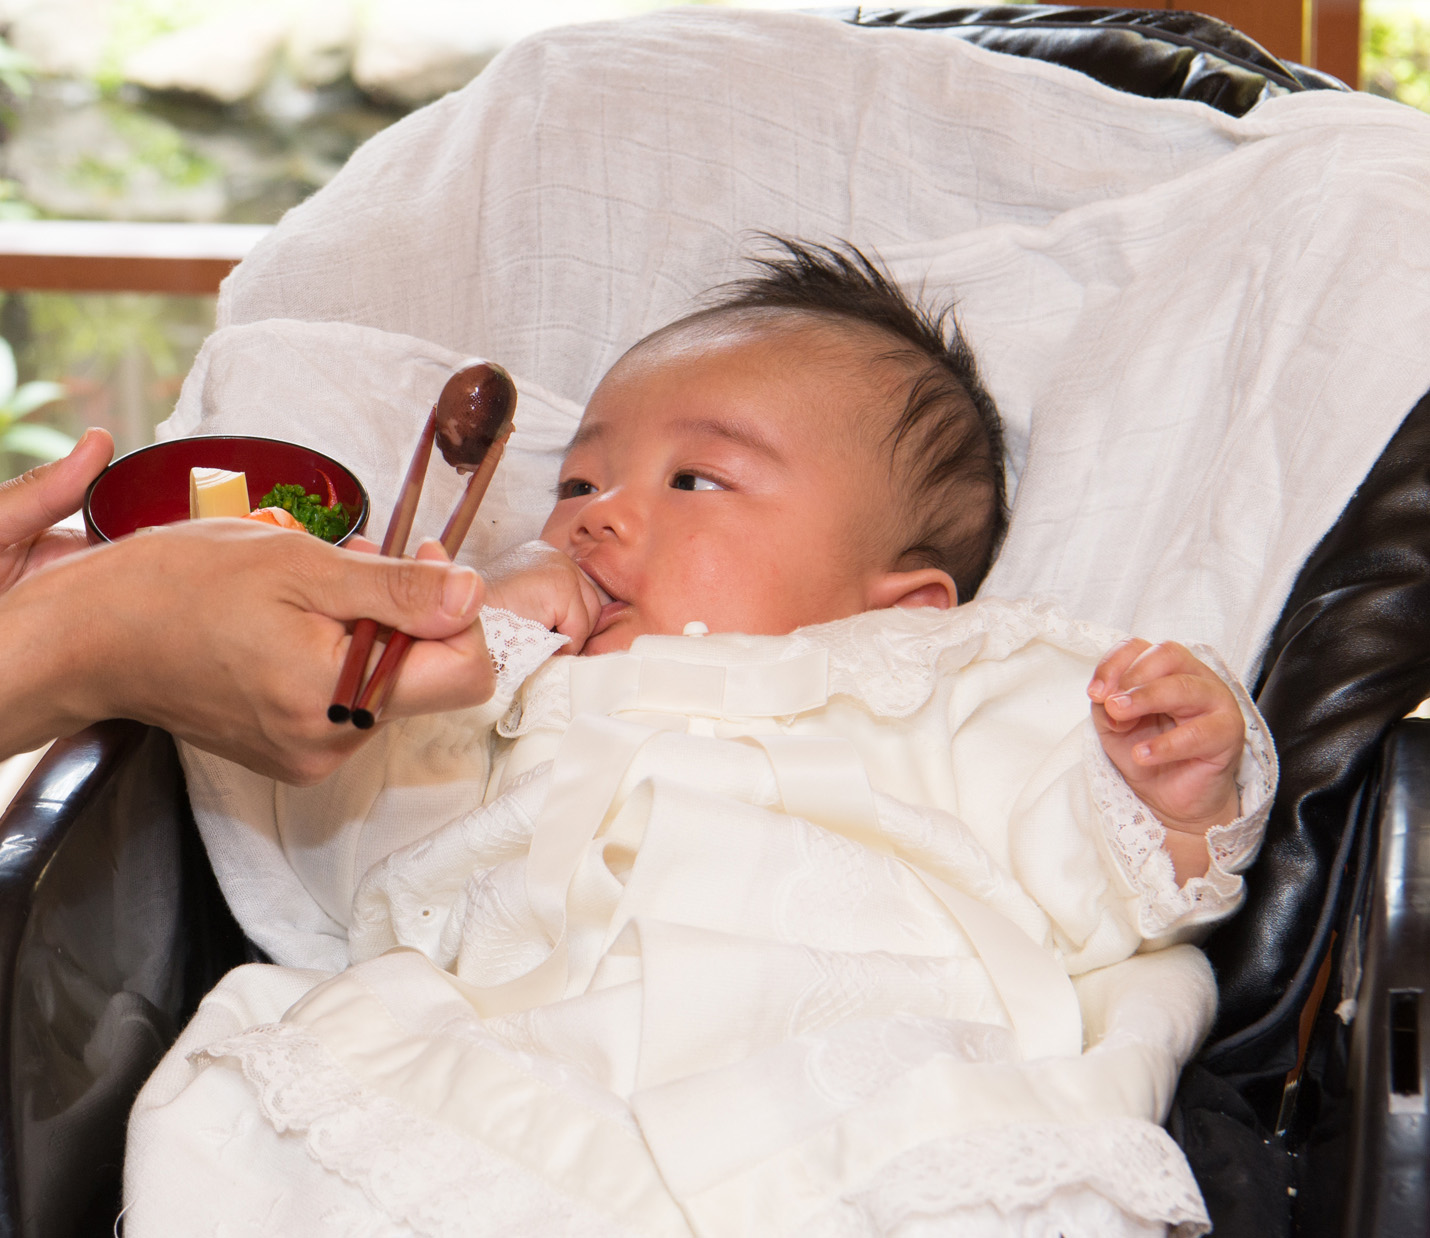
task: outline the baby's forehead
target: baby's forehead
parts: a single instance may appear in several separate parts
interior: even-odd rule
[[[820,349],[822,361],[860,362],[877,360],[908,346],[907,341],[875,323],[831,311],[797,307],[769,306],[732,306],[699,311],[648,334],[630,348],[616,364],[639,357],[678,359],[694,351],[714,348],[765,347],[776,351],[783,346]]]
[[[751,431],[750,438],[781,437],[777,424],[826,451],[857,451],[863,463],[883,454],[909,392],[906,366],[875,366],[872,362],[888,357],[901,341],[864,323],[831,314],[759,308],[699,313],[641,339],[609,370],[589,402],[567,452],[607,440],[617,421],[626,433],[638,421],[642,437],[670,437],[698,426],[739,441],[741,424]],[[735,407],[720,405],[720,397],[688,398],[727,388],[711,371],[726,366],[742,376]],[[689,416],[672,421],[657,413],[647,419],[644,409],[687,406]],[[720,434],[721,427],[734,425],[736,432]],[[771,399],[760,398],[767,383]]]

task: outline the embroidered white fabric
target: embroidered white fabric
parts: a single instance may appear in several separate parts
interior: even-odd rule
[[[493,1238],[513,1234],[561,1234],[576,1238],[620,1238],[629,1232],[590,1210],[576,1210],[570,1201],[517,1163],[366,1088],[341,1067],[311,1034],[291,1024],[265,1024],[191,1054],[193,1060],[234,1061],[255,1091],[261,1110],[277,1131],[303,1134],[306,1152],[325,1169],[360,1187],[374,1206],[409,1232],[428,1238]]]
[[[868,1183],[798,1231],[798,1238],[921,1238],[925,1235],[956,1233],[963,1238],[1127,1238],[1169,1234],[1174,1238],[1195,1238],[1210,1229],[1205,1208],[1189,1177],[1181,1151],[1162,1128],[1129,1117],[1079,1125],[1018,1124],[932,1141],[886,1164]]]
[[[500,907],[501,881],[472,883],[466,877],[477,854],[503,874],[502,861],[519,859],[530,846],[533,823],[545,799],[547,762],[509,784],[506,793],[491,804],[478,806],[469,811],[455,836],[441,831],[379,861],[359,888],[352,905],[348,941],[351,962],[363,961],[401,943],[419,948],[441,967],[452,969],[456,964],[466,918],[484,905],[489,912]],[[514,927],[513,918],[490,916],[478,941],[485,957],[501,957],[508,950],[507,965],[514,975],[536,963],[516,934],[495,931],[500,923]]]
[[[978,657],[998,661],[1037,637],[1094,655],[1111,646],[1121,635],[1110,629],[1069,618],[1057,604],[1041,599],[1000,600],[980,598],[976,604],[962,606],[950,613],[950,625],[932,630],[915,611],[889,610],[871,611],[847,620],[800,629],[791,637],[792,657],[820,648],[829,652],[830,693],[859,700],[872,714],[898,719],[912,715],[933,695],[939,677]]]
[[[823,649],[829,656],[830,693],[856,699],[878,717],[902,718],[913,714],[933,695],[939,677],[978,657],[1000,659],[1038,636],[1097,656],[1121,638],[1114,630],[1070,618],[1054,603],[1037,599],[983,599],[952,612],[946,624],[934,628],[911,612],[883,610],[798,630],[779,646],[778,661]],[[1130,789],[1090,730],[1085,760],[1091,795],[1104,823],[1111,852],[1138,897],[1138,928],[1152,940],[1176,926],[1185,929],[1224,915],[1238,905],[1244,890],[1239,876],[1259,849],[1278,773],[1274,747],[1256,706],[1213,648],[1194,644],[1191,650],[1229,684],[1237,699],[1246,725],[1246,742],[1238,774],[1242,816],[1207,833],[1208,873],[1178,886],[1170,855],[1163,849],[1164,827]],[[537,676],[527,686],[497,726],[501,735],[514,738],[538,726],[563,728],[570,723],[568,686],[560,676]],[[492,612],[502,618],[502,636],[514,651],[501,685],[516,693],[520,670],[530,674],[564,641],[538,625],[506,612]]]
[[[1121,634],[1109,628],[1068,618],[1057,604],[1041,599],[982,599],[949,612],[945,624],[932,626],[916,612],[888,608],[798,630],[781,642],[776,660],[785,661],[822,649],[829,654],[829,693],[854,699],[878,717],[908,718],[932,697],[939,677],[978,657],[1001,658],[1038,636],[1095,655],[1121,639]],[[531,681],[497,728],[508,739],[540,726],[563,730],[570,722],[568,687],[558,676],[540,676]]]
[[[1133,1119],[1114,1119],[1080,1125],[1018,1124],[931,1141],[887,1162],[865,1185],[801,1227],[798,1238],[916,1238],[937,1234],[1031,1238],[1149,1238],[1170,1232],[1171,1238],[1195,1238],[1209,1230],[1204,1207],[1191,1182],[1179,1149],[1161,1127]],[[627,1230],[570,1200],[517,1163],[437,1122],[421,1116],[364,1087],[307,1031],[290,1024],[266,1024],[191,1054],[195,1061],[234,1062],[254,1089],[265,1117],[278,1131],[302,1134],[307,1153],[325,1169],[358,1186],[381,1213],[418,1234],[437,1238],[557,1232],[577,1238],[617,1238]],[[1162,1224],[1139,1222],[1137,1216],[1159,1218]]]
[[[1213,649],[1191,645],[1192,651],[1226,682],[1238,700],[1247,732],[1237,779],[1242,814],[1232,822],[1207,831],[1208,873],[1178,886],[1170,856],[1163,847],[1165,827],[1129,787],[1091,731],[1085,753],[1090,792],[1105,825],[1111,852],[1139,899],[1138,928],[1147,937],[1154,940],[1173,926],[1186,927],[1225,915],[1239,903],[1244,887],[1238,875],[1253,861],[1262,838],[1277,779],[1277,763],[1273,745],[1263,719],[1245,691]]]

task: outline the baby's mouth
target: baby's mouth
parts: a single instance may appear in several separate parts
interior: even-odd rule
[[[622,613],[626,610],[628,603],[621,599],[615,598],[584,564],[578,563],[577,566],[590,582],[597,593],[601,606],[601,611],[588,639],[602,633]]]

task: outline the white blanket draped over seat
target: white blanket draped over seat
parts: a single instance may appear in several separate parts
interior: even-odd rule
[[[981,597],[1052,597],[1071,615],[1143,635],[1207,642],[1250,678],[1295,574],[1430,380],[1430,117],[1369,97],[1317,91],[1268,101],[1240,120],[1187,101],[1134,99],[1059,67],[998,55],[928,31],[856,29],[815,15],[683,12],[549,32],[507,51],[474,83],[373,138],[326,189],[290,214],[224,285],[219,320],[163,433],[271,433],[316,445],[353,467],[373,492],[375,530],[384,527],[418,428],[451,369],[474,352],[504,363],[518,378],[517,432],[464,556],[477,563],[540,529],[562,451],[599,376],[640,335],[694,308],[709,287],[744,273],[756,230],[859,244],[930,301],[952,296],[1007,425],[1015,504],[1009,537]],[[234,1195],[264,1200],[297,1143],[347,1140],[383,1121],[414,1134],[432,1119],[362,1086],[358,1047],[344,1062],[355,1105],[300,1131],[255,1120],[253,1088],[204,1048],[271,1021],[348,962],[371,924],[354,913],[352,893],[375,864],[461,820],[487,788],[464,745],[490,718],[478,712],[387,727],[327,788],[297,792],[195,752],[184,753],[197,817],[224,890],[246,931],[286,968],[239,972],[213,997],[154,1081],[132,1129],[131,1199],[186,1179],[182,1159],[151,1180],[157,1121],[243,1134],[226,1169]],[[1204,963],[1185,946],[1131,959],[1097,998],[1108,1013],[1088,1043],[1156,1045],[1173,1072],[1205,1024]],[[313,1158],[287,1189],[290,1204],[323,1184],[310,1218],[349,1232],[441,1232],[468,1204],[402,1213],[401,1166],[336,1180]],[[363,962],[330,995],[370,988],[395,1021],[392,1044],[441,1026],[468,982],[362,947]],[[939,1151],[937,1165],[1007,1163],[1020,1146],[1017,1126]],[[1018,1210],[939,1178],[972,1233],[997,1233]],[[1038,1145],[1064,1140],[1073,1167],[1119,1155],[1111,1128],[1068,1125]],[[427,485],[417,531],[434,532],[456,494],[457,478],[436,462]],[[1087,1173],[1074,1211],[1093,1234],[1127,1222]],[[918,1217],[873,1210],[839,1233],[918,1233]],[[336,1024],[301,1005],[278,1037],[300,1038]],[[264,1102],[316,1075],[264,1080],[248,1061]],[[434,938],[419,953],[455,967]],[[548,1232],[575,1232],[559,1209]]]

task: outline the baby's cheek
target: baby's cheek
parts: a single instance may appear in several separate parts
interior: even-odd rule
[[[539,535],[539,539],[563,551],[569,544],[569,534],[570,522],[564,518],[558,508],[553,510],[548,516]]]

